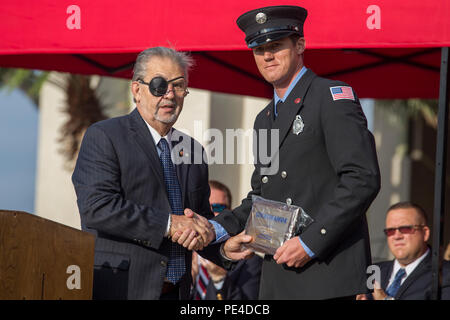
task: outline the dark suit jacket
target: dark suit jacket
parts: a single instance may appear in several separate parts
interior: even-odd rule
[[[366,267],[371,264],[368,230],[365,213],[380,189],[380,177],[373,135],[367,130],[367,122],[356,96],[354,101],[346,99],[333,101],[329,88],[346,84],[317,77],[312,71],[308,69],[287,98],[277,118],[273,118],[274,108],[273,101],[257,115],[254,126],[259,143],[255,142],[257,163],[251,180],[252,191],[233,212],[226,212],[214,218],[232,235],[239,233],[244,227],[252,205],[252,195],[259,195],[267,199],[300,205],[315,221],[301,234],[301,239],[317,256],[304,267],[297,269],[276,264],[271,256],[266,256],[263,266],[260,293],[261,299],[324,299],[348,296],[367,292],[366,279]],[[262,156],[268,154],[259,148],[261,129],[279,129],[279,170],[272,174],[265,174],[260,170],[265,167]],[[293,131],[293,124],[298,114],[302,117],[304,130],[296,135]],[[272,157],[271,165],[276,166],[276,157]]]
[[[432,260],[431,251],[427,255],[407,278],[400,287],[394,298],[397,300],[431,300],[431,282],[432,278],[431,271],[432,266],[431,264]],[[381,262],[377,264],[380,268],[381,276],[381,286],[384,291],[386,291],[393,270],[394,260],[390,261]],[[444,261],[442,268],[442,279],[441,290],[442,294],[441,299],[446,300],[450,299],[449,293],[450,287],[449,274],[450,276],[450,262]]]
[[[205,300],[216,300],[218,299],[217,295],[220,294],[224,300],[257,300],[259,291],[262,262],[263,260],[258,256],[253,256],[252,258],[239,261],[234,268],[227,273],[222,289],[217,290],[212,281],[208,283]]]
[[[96,235],[94,283],[94,299],[159,299],[163,282],[166,273],[170,242],[164,235],[171,210],[164,181],[162,169],[156,147],[150,132],[137,109],[128,115],[99,122],[89,127],[85,134],[72,178],[77,196],[82,228]],[[189,208],[200,214],[211,217],[209,201],[208,169],[206,163],[198,164],[183,163],[176,166],[177,172],[181,187],[184,207]],[[186,157],[201,159],[202,147],[196,142],[175,129],[172,134],[174,149],[182,146],[185,151],[174,154]],[[180,298],[189,299],[190,282],[191,253],[186,250],[186,274],[180,283]],[[181,146],[175,141],[179,135]]]

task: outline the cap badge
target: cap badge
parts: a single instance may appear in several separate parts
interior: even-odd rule
[[[303,132],[304,127],[304,123],[302,117],[299,115],[297,115],[294,121],[292,129],[293,129],[293,133],[297,135],[302,132]]]
[[[264,24],[267,20],[267,15],[265,13],[261,12],[257,13],[255,19],[258,24]]]

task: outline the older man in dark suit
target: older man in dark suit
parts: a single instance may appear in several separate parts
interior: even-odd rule
[[[208,168],[204,162],[195,163],[194,159],[203,159],[203,149],[196,141],[172,128],[182,109],[185,96],[187,95],[188,71],[191,61],[189,56],[168,48],[159,47],[148,49],[139,54],[135,65],[131,89],[137,108],[128,115],[99,122],[89,127],[84,137],[72,179],[76,191],[83,230],[93,232],[96,236],[94,283],[94,299],[185,299],[189,297],[190,283],[191,252],[187,250],[200,249],[209,241],[210,225],[203,216],[212,216],[209,204]],[[176,230],[188,230],[187,249],[169,240]],[[196,211],[199,215],[186,216],[183,212],[186,207]]]

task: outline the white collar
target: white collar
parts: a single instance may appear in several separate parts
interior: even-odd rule
[[[172,149],[171,143],[172,129],[172,128],[168,131],[167,135],[166,135],[163,137],[150,125],[144,120],[146,124],[149,129],[154,141],[156,146],[157,146],[161,138],[165,138],[167,141],[169,145],[169,148]]]
[[[402,284],[406,279],[415,269],[425,258],[431,249],[427,248],[426,252],[421,256],[417,259],[411,263],[405,266],[404,268],[406,272],[406,276],[402,278]],[[393,269],[393,271],[390,278],[389,285],[392,283],[398,270],[402,268],[402,267],[399,262],[395,258]]]

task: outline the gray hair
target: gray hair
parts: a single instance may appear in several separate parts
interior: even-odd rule
[[[168,58],[179,65],[183,69],[187,83],[188,79],[188,73],[194,64],[193,58],[188,54],[184,52],[179,52],[174,49],[165,47],[154,47],[145,50],[140,53],[137,58],[133,70],[133,75],[132,80],[135,81],[139,79],[143,80],[146,74],[146,66],[149,60],[154,57]]]

